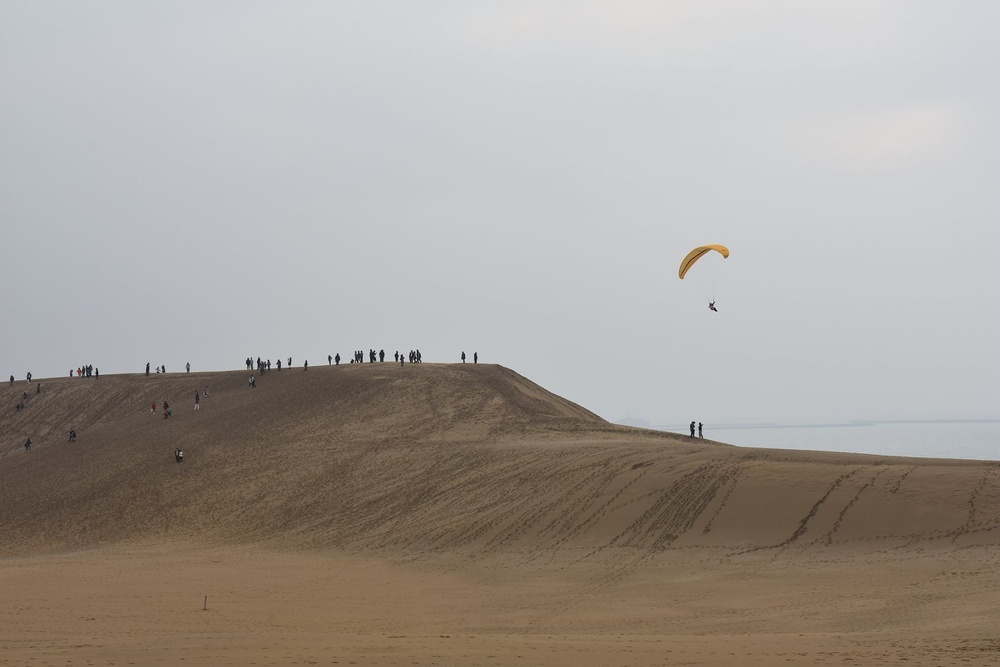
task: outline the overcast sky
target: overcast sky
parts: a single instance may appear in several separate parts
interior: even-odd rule
[[[654,423],[1000,417],[1000,266],[996,258],[1000,229],[1000,3],[990,2],[378,2],[0,2],[0,375],[55,377],[88,362],[108,373],[141,372],[147,361],[173,371],[241,368],[246,356],[325,363],[327,353],[420,348],[425,361],[457,361],[461,350],[504,365],[611,420],[638,416]],[[695,280],[678,280],[677,267],[688,250],[703,243],[725,243],[733,254],[717,264],[716,315]]]

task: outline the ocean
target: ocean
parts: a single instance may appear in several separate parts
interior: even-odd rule
[[[821,451],[829,451],[883,455],[986,460],[1000,460],[1000,419],[994,420],[856,421],[820,424],[755,424],[705,425],[704,434],[707,438],[739,446]],[[686,425],[650,426],[654,429],[686,434],[688,429]]]

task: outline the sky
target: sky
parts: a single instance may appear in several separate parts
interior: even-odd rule
[[[798,423],[847,419],[1000,418],[1000,266],[995,256],[1000,238],[1000,4],[993,2],[517,2],[0,2],[0,377],[59,377],[90,363],[103,373],[142,372],[147,361],[170,371],[240,369],[246,356],[325,363],[327,354],[420,349],[426,362],[458,362],[461,351],[509,368],[610,420]],[[730,258],[697,265],[683,282],[676,272],[689,249],[710,242],[729,246]]]

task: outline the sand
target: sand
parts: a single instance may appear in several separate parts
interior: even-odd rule
[[[1000,464],[735,448],[718,443],[612,425],[505,368],[489,365],[365,365],[270,371],[250,390],[243,372],[44,380],[24,411],[12,411],[25,383],[0,393],[11,409],[0,421],[0,665],[288,665],[767,665],[782,664],[935,665],[1000,664]],[[149,414],[149,402],[173,401],[174,418]],[[193,393],[209,384],[211,396],[194,412]],[[174,448],[185,448],[185,463],[173,463]],[[28,434],[36,445],[30,453],[20,448]],[[80,435],[74,444],[64,440],[70,426]]]

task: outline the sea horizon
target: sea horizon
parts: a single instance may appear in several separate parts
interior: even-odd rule
[[[930,418],[926,419],[856,419],[837,421],[794,423],[766,422],[704,424],[704,437],[737,446],[814,451],[827,451],[881,455],[980,460],[1000,460],[1000,418]],[[616,423],[681,434],[688,433],[689,423],[639,425],[640,419],[627,418]]]

